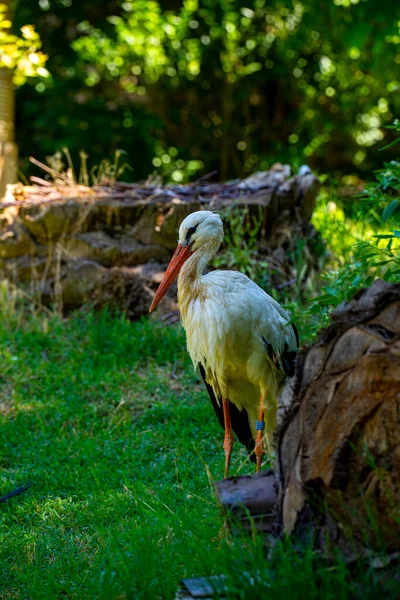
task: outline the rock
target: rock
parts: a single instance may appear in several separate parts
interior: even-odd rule
[[[151,260],[168,261],[171,256],[167,249],[159,245],[146,245],[136,241],[131,237],[127,235],[119,235],[113,238],[106,233],[101,231],[80,233],[67,239],[64,246],[67,254],[74,259],[87,259],[96,261],[105,266],[119,266],[124,265],[129,266],[134,265],[143,264]]]
[[[88,302],[92,302],[97,290],[101,287],[102,283],[107,275],[107,270],[96,262],[87,260],[71,262],[68,267],[61,281],[62,299],[63,309],[68,310],[77,308]],[[57,291],[53,287],[55,296]]]
[[[151,318],[170,324],[178,322],[180,318],[178,309],[177,298],[177,282],[175,281],[168,290],[166,294],[163,298],[163,302],[159,305],[156,312],[151,315]],[[145,283],[144,284],[151,293],[151,299],[150,304],[166,270],[167,264],[160,264],[151,262],[146,264],[134,267],[130,270]],[[147,313],[150,306],[147,307]]]
[[[23,224],[35,240],[44,243],[57,240],[69,233],[73,231],[84,231],[87,218],[91,208],[91,204],[77,200],[69,199],[63,203],[45,204],[31,204],[23,205],[19,211],[19,216]]]
[[[33,284],[37,284],[43,279],[54,277],[57,269],[57,262],[54,256],[52,255],[47,257],[27,256],[23,256],[13,259],[3,260],[2,269],[4,276],[14,282],[19,282]]]
[[[176,200],[165,206],[151,206],[145,211],[139,221],[129,230],[129,235],[143,244],[150,245],[160,245],[170,250],[175,250],[177,243],[179,226],[183,219],[192,212],[202,209],[200,202],[193,201],[183,202]]]
[[[256,235],[260,249],[269,260],[269,252],[280,246],[285,246],[279,254],[285,269],[282,275],[285,284],[293,278],[288,269],[292,239],[312,239],[303,219],[311,213],[319,180],[305,166],[292,178],[290,166],[277,164],[270,171],[257,173],[242,181],[214,183],[206,179],[190,184],[165,186],[155,182],[131,184],[119,182],[92,187],[63,185],[61,180],[54,184],[35,177],[31,186],[9,185],[7,196],[0,204],[0,267],[3,275],[41,293],[41,303],[63,305],[66,310],[79,307],[84,301],[99,306],[112,303],[112,293],[115,293],[115,304],[134,317],[147,313],[147,307],[177,243],[179,225],[187,215],[201,209],[221,210],[234,208],[245,212],[244,236]],[[176,286],[172,286],[155,317],[173,321],[178,318],[176,307]],[[226,217],[225,228],[227,235],[236,226],[237,220]],[[258,223],[255,231],[253,217]]]
[[[148,314],[149,308],[152,302],[153,294],[141,277],[134,270],[127,267],[114,267],[107,270],[91,296],[92,301],[95,303],[96,307],[102,307],[107,306],[114,310],[117,309],[124,313],[132,320]]]
[[[31,237],[28,232],[18,221],[14,221],[12,224],[8,225],[0,231],[0,258],[13,258],[25,255],[29,255],[35,253],[35,245]]]
[[[63,266],[60,285],[63,309],[67,311],[72,310],[86,304],[99,308],[107,306],[112,310],[117,310],[123,312],[131,319],[136,319],[148,313],[153,296],[153,292],[148,286],[145,278],[141,276],[140,269],[125,267],[113,267],[108,269],[93,261],[81,260],[82,261],[71,262]],[[52,293],[54,301],[57,295],[56,281],[53,281]]]
[[[278,506],[278,497],[279,487],[274,470],[265,470],[251,476],[233,477],[216,482],[217,498],[224,511],[233,531],[236,529],[241,530],[271,532],[279,532],[281,528]]]
[[[111,198],[101,198],[92,203],[90,212],[87,218],[87,230],[92,231],[100,230],[110,233],[117,231],[127,230],[136,224],[144,213],[148,210],[148,202],[128,198],[119,200]]]
[[[314,211],[316,199],[320,187],[320,183],[318,179],[312,172],[308,166],[302,166],[299,171],[296,177],[296,182],[298,189],[296,199],[296,205],[298,209],[298,213],[302,221],[308,223],[310,220]]]

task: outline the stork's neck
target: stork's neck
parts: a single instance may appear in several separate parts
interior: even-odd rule
[[[180,272],[178,279],[178,299],[179,305],[182,315],[188,302],[196,297],[204,291],[203,273],[208,263],[218,251],[220,244],[220,239],[211,240],[196,250],[184,264]]]

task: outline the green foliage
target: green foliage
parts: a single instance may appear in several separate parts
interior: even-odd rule
[[[296,94],[296,108],[303,117],[299,123],[290,123],[285,142],[293,147],[292,157],[301,153],[306,159],[330,152],[330,147],[337,143],[337,133],[351,135],[353,156],[347,155],[358,166],[367,157],[364,148],[371,146],[383,137],[380,125],[390,113],[387,93],[382,96],[382,82],[378,70],[382,65],[382,57],[375,50],[372,65],[365,62],[370,58],[369,39],[380,31],[379,16],[375,23],[366,25],[361,16],[371,9],[371,0],[366,7],[347,5],[334,7],[326,5],[326,13],[319,4],[317,14],[311,5],[283,3],[272,8],[261,0],[251,2],[246,9],[236,2],[201,3],[196,0],[186,1],[178,12],[162,11],[160,3],[139,0],[124,3],[125,15],[109,18],[115,28],[114,39],[85,23],[86,35],[72,45],[88,66],[88,85],[94,85],[103,77],[115,80],[128,92],[143,95],[155,85],[173,95],[174,90],[187,85],[191,91],[186,97],[189,111],[195,110],[191,97],[195,95],[196,111],[201,110],[207,136],[230,138],[229,128],[237,126],[231,116],[246,103],[254,106],[247,111],[258,113],[256,108],[262,100],[259,90],[262,83],[267,86],[287,69],[291,74],[285,87]],[[398,90],[397,43],[400,39],[398,25],[394,23],[390,34],[387,30],[381,48],[385,50],[385,77],[393,77],[387,84],[386,92]],[[261,122],[252,115],[234,141],[233,147],[247,155],[247,163],[240,168],[249,171],[262,163],[257,153],[252,157],[253,141],[248,134],[260,131]],[[221,86],[221,103],[211,120],[198,104],[206,99],[202,90],[211,90]],[[335,27],[326,35],[327,17],[335,21]],[[228,162],[221,164],[222,177],[227,176]],[[226,161],[234,157],[231,149],[224,148],[227,154]],[[278,99],[284,107],[284,97]]]
[[[357,220],[346,217],[344,210],[331,200],[326,204],[326,192],[321,195],[316,211],[313,216],[313,223],[322,235],[332,253],[331,258],[321,275],[321,285],[306,296],[304,303],[289,302],[288,306],[292,311],[294,320],[299,322],[305,340],[312,339],[321,329],[329,324],[331,311],[342,302],[347,301],[362,287],[369,287],[374,280],[378,278],[393,282],[400,281],[400,231],[394,228],[395,222],[400,223],[394,209],[390,214],[386,207],[394,206],[391,196],[382,191],[385,179],[394,179],[388,165],[385,170],[377,172],[377,183],[368,185],[357,208]],[[397,170],[397,161],[392,166]]]
[[[348,301],[361,287],[368,287],[377,278],[395,282],[400,280],[400,214],[397,195],[400,191],[399,162],[394,160],[376,172],[376,182],[366,184],[364,193],[351,196],[347,200],[337,197],[337,191],[326,182],[318,198],[312,221],[320,236],[309,240],[299,238],[286,248],[284,268],[275,261],[272,255],[261,255],[257,241],[261,226],[261,216],[250,218],[248,210],[229,209],[222,215],[225,223],[225,237],[223,249],[214,260],[213,267],[233,268],[244,272],[288,309],[299,330],[302,343],[312,342],[321,329],[329,325],[331,312],[342,302]],[[396,132],[400,133],[400,125],[395,123]]]
[[[259,281],[263,270],[267,265],[260,257],[258,249],[258,240],[262,224],[261,219],[261,212],[258,218],[249,216],[249,209],[241,209],[233,205],[220,214],[224,222],[224,246],[223,250],[219,252],[213,261],[214,268],[225,268],[239,270],[255,280]]]
[[[281,298],[291,312],[293,319],[299,326],[303,342],[308,342],[314,339],[321,329],[329,325],[331,312],[342,302],[349,301],[356,292],[363,288],[369,287],[374,280],[380,278],[394,282],[399,281],[400,271],[400,242],[394,234],[373,233],[372,229],[368,226],[370,241],[361,241],[360,231],[365,231],[365,224],[361,223],[358,229],[348,218],[345,222],[339,221],[339,230],[343,235],[345,243],[350,245],[344,247],[345,253],[341,256],[333,255],[320,276],[320,280],[300,296],[295,290]],[[337,249],[337,230],[333,237]],[[302,302],[298,301],[301,296]]]
[[[44,54],[40,51],[41,45],[40,37],[32,25],[24,25],[21,29],[22,36],[17,36],[10,32],[11,23],[7,17],[7,8],[5,4],[0,3],[0,68],[5,68],[13,70],[13,80],[16,85],[21,85],[26,82],[27,78],[45,78],[49,77],[49,73],[45,67],[48,56]]]
[[[295,164],[305,161],[324,171],[369,170],[380,162],[375,145],[385,136],[391,141],[392,133],[383,129],[399,111],[399,7],[372,0],[354,2],[325,0],[305,3],[284,1],[271,5],[262,0],[253,0],[245,6],[235,0],[188,0],[184,2],[131,0],[122,2],[111,0],[98,6],[87,0],[78,3],[44,0],[14,0],[16,25],[22,22],[35,22],[49,57],[49,68],[54,78],[47,87],[41,82],[18,96],[18,105],[24,127],[20,132],[24,154],[33,154],[40,159],[62,147],[68,147],[74,156],[84,147],[95,164],[119,147],[127,150],[127,162],[134,165],[134,178],[145,178],[154,168],[166,178],[179,182],[194,176],[199,168],[207,172],[217,169],[221,180],[265,168],[278,158]],[[388,162],[393,154],[389,146],[385,151]],[[60,27],[68,20],[68,28]]]
[[[58,186],[71,186],[82,185],[87,187],[101,185],[113,186],[114,184],[129,167],[126,163],[120,163],[121,156],[126,153],[120,150],[116,150],[113,161],[104,158],[99,165],[95,165],[89,170],[87,161],[88,157],[86,153],[82,151],[79,154],[79,166],[75,167],[70,153],[67,148],[63,148],[62,151],[58,151],[54,155],[47,157],[46,164],[40,162],[33,158],[30,160],[35,164],[42,169],[45,173],[46,180],[49,180]]]
[[[381,276],[388,281],[398,281],[400,277],[400,184],[400,160],[393,160],[389,163],[385,163],[383,168],[376,172],[376,183],[368,184],[362,197],[366,205],[370,207],[368,213],[375,217],[377,216],[381,226],[379,231],[374,235],[374,243],[368,240],[359,243],[358,250],[362,255],[368,267],[381,268],[382,272]],[[400,124],[397,120],[392,127],[397,137],[393,146],[400,142]]]
[[[179,156],[179,152],[177,148],[173,146],[166,149],[160,141],[155,143],[154,152],[155,156],[152,160],[152,166],[156,169],[155,173],[162,176],[163,181],[173,180],[173,182],[178,183],[185,182],[192,179],[194,175],[203,169],[205,164],[203,160],[184,160]]]

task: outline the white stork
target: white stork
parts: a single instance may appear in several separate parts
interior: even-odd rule
[[[178,300],[181,319],[187,338],[187,347],[195,368],[199,365],[216,413],[225,432],[224,444],[225,458],[225,478],[228,477],[234,432],[249,451],[250,457],[260,470],[264,449],[264,437],[269,448],[272,433],[275,427],[278,393],[286,375],[292,376],[299,341],[296,327],[290,324],[290,317],[276,301],[245,275],[237,271],[217,270],[204,275],[205,266],[217,252],[223,239],[223,226],[219,214],[208,211],[197,211],[185,218],[180,227],[178,245],[156,293],[150,308],[152,313],[178,274]]]

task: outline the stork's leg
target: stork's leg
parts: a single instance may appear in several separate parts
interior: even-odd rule
[[[264,416],[264,398],[262,392],[260,395],[260,408],[259,419],[256,423],[257,434],[256,439],[255,447],[256,461],[256,471],[259,472],[261,468],[261,465],[264,454],[263,441],[265,425]]]
[[[231,424],[229,404],[229,400],[224,400],[221,401],[223,405],[224,425],[225,433],[223,446],[225,454],[225,462],[224,479],[228,478],[229,474],[229,470],[232,450],[233,446],[233,433]]]

